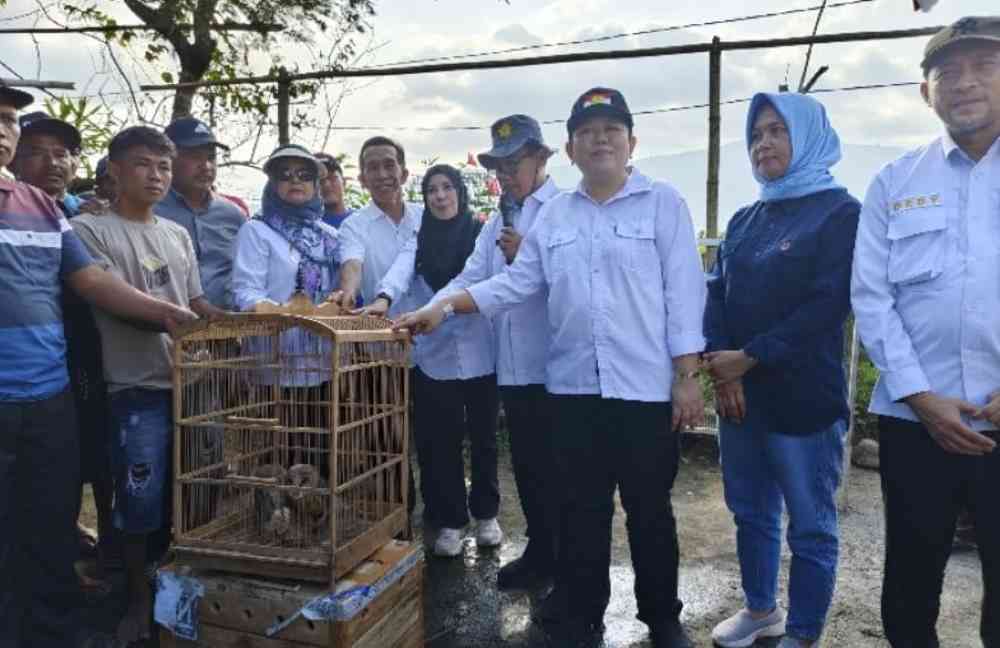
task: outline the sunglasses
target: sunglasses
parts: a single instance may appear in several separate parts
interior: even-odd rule
[[[314,182],[317,178],[317,173],[311,169],[282,169],[275,172],[273,176],[276,180],[286,182],[296,181],[305,183]]]

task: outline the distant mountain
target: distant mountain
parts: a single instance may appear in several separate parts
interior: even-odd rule
[[[705,214],[707,167],[707,151],[701,150],[635,160],[635,166],[647,175],[670,182],[685,196],[691,210],[696,230],[703,230],[705,226]],[[754,201],[758,194],[758,186],[752,176],[745,147],[741,142],[731,142],[721,148],[719,229],[721,233],[732,214],[739,208]],[[832,171],[839,182],[845,185],[854,196],[862,200],[872,178],[884,164],[902,155],[905,149],[895,147],[843,144],[843,160]],[[570,165],[551,168],[551,175],[562,188],[571,188],[579,182],[579,171]]]

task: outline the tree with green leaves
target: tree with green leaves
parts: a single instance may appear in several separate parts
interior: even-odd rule
[[[366,32],[375,13],[374,0],[124,0],[124,5],[149,28],[152,36],[145,41],[144,58],[152,64],[161,63],[172,54],[177,64],[177,73],[165,71],[160,75],[165,83],[231,79],[260,73],[259,65],[262,54],[270,59],[272,74],[282,67],[296,67],[282,60],[281,52],[289,45],[322,46],[329,51],[323,58],[334,69],[356,55],[355,37]],[[266,113],[274,89],[266,86],[211,87],[204,96],[216,106],[240,112]],[[77,0],[62,3],[68,17],[90,24],[118,26],[117,20],[104,9],[106,2]],[[172,118],[191,115],[197,88],[180,88],[174,96]],[[143,35],[130,31],[107,33],[123,46]],[[315,86],[296,84],[297,94],[315,92]]]

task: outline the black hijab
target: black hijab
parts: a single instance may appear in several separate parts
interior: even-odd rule
[[[468,189],[459,171],[450,165],[440,164],[428,169],[422,178],[421,187],[425,206],[417,241],[415,272],[421,275],[434,292],[439,291],[461,272],[468,257],[474,249],[475,241],[483,224],[470,213]],[[436,175],[445,175],[458,192],[458,213],[453,219],[440,220],[432,214],[428,204],[428,190],[431,179]]]

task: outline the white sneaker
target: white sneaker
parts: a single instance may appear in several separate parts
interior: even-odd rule
[[[476,537],[477,545],[483,547],[495,547],[500,545],[503,539],[503,533],[496,518],[481,520],[476,520]]]
[[[441,528],[434,544],[433,551],[434,555],[442,557],[454,557],[461,554],[463,541],[461,529],[445,528]]]
[[[754,619],[748,610],[744,609],[720,623],[713,629],[712,638],[716,645],[726,648],[746,648],[753,645],[759,637],[774,637],[783,635],[785,631],[785,615],[782,608],[778,607],[768,615],[760,619]]]

